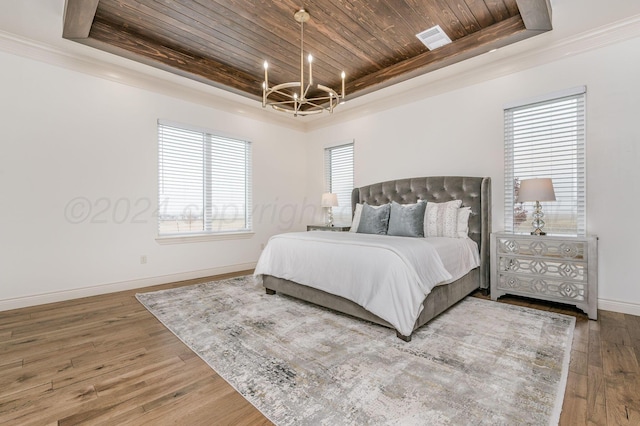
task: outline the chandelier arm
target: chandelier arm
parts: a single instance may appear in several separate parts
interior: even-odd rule
[[[306,100],[306,97],[312,85],[310,84],[308,84],[304,91],[304,93],[302,95],[302,100]]]
[[[279,84],[268,89],[269,92],[278,92],[279,90],[294,87],[299,87],[299,82],[288,82],[290,83],[285,83]],[[292,97],[292,95],[288,94],[287,95],[288,97]]]
[[[331,109],[332,107],[336,107],[339,103],[334,100],[322,99],[319,100],[323,103],[311,102],[308,99],[307,105],[310,105],[315,108],[321,108],[327,110]]]
[[[318,114],[323,112],[323,110],[303,111],[295,111],[290,109],[284,108],[274,105],[272,105],[273,109],[280,112],[291,113],[289,114],[302,116]]]
[[[292,101],[293,101],[294,97],[292,97],[289,93],[278,91],[270,91],[268,94],[268,95],[275,94],[281,95],[286,97]],[[276,102],[278,101],[269,101],[269,103]]]
[[[294,101],[292,100],[288,100],[284,101],[278,101],[270,102],[269,105],[293,105],[294,103]]]
[[[305,100],[308,101],[304,104],[309,105],[315,109],[320,109],[330,111],[333,107],[337,106],[337,102],[329,102],[328,106],[325,104],[321,104],[313,102],[310,101],[312,100]],[[322,99],[320,100],[324,100],[326,99]]]
[[[323,110],[312,110],[306,111],[306,110],[304,111],[299,111],[297,115],[303,116],[319,114],[323,112]]]
[[[333,95],[333,96],[337,98],[339,97],[336,91],[326,86],[319,84],[317,84],[317,88],[326,92]]]

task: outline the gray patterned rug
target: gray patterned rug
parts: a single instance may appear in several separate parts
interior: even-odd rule
[[[165,325],[267,417],[278,425],[363,425],[367,424],[412,425],[534,425],[557,424],[562,404],[575,319],[568,316],[472,298],[466,299],[414,333],[413,340],[407,344],[396,338],[394,331],[280,295],[268,296],[249,276],[137,295],[138,300]]]

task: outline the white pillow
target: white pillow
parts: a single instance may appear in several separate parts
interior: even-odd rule
[[[357,203],[355,209],[354,216],[352,222],[349,232],[353,232],[353,233],[357,232],[358,227],[359,225],[363,207],[363,204]]]
[[[468,237],[468,232],[469,230],[468,223],[471,212],[471,207],[462,207],[457,210],[457,238],[464,238]]]
[[[462,203],[462,200],[454,200],[442,203],[428,202],[426,207],[424,221],[424,237],[447,237],[458,238],[457,230],[458,216],[458,210]]]

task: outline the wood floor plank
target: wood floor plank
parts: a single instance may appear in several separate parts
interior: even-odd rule
[[[603,368],[605,375],[609,376],[613,376],[631,374],[636,374],[640,372],[633,347],[611,342],[607,340],[602,340]]]
[[[575,327],[574,332],[572,344],[572,350],[588,353],[589,335],[589,320],[585,318],[577,318]]]
[[[81,344],[93,341],[97,335],[103,335],[107,329],[111,333],[115,333],[120,332],[125,333],[134,324],[138,324],[142,321],[155,321],[141,312],[132,312],[123,317],[118,317],[117,320],[105,318],[99,321],[82,324],[74,324],[46,333],[35,331],[30,335],[25,335],[0,344],[0,357],[11,357],[18,353],[29,353],[33,354],[50,352],[65,348],[69,344],[69,340],[73,339],[74,344]]]
[[[626,314],[624,316],[626,327],[629,333],[630,337],[633,342],[640,342],[640,317],[632,315]]]
[[[640,424],[640,409],[638,409],[637,400],[639,396],[634,391],[636,387],[630,388],[628,380],[626,380],[624,375],[619,375],[614,377],[608,377],[605,379],[606,395],[607,424],[616,425],[631,425],[636,426]]]
[[[70,359],[77,357],[88,352],[96,351],[95,345],[91,342],[84,342],[78,345],[72,344],[68,345],[62,348],[59,348],[54,351],[31,353],[26,354],[24,361],[25,366],[29,366],[38,363],[46,363],[56,359],[64,359],[62,358]]]
[[[23,365],[23,360],[13,360],[1,365],[0,366],[0,373],[1,377],[7,374],[10,374],[15,371],[22,369]]]
[[[585,425],[587,421],[586,417],[587,413],[587,403],[586,399],[580,397],[570,392],[565,392],[565,397],[563,403],[563,407],[560,418],[559,426]]]
[[[574,350],[571,350],[570,357],[570,361],[569,370],[580,375],[586,376],[588,373],[587,369],[588,367],[588,355],[587,353]]]
[[[604,374],[602,368],[595,367],[593,366],[589,366],[588,371],[588,382],[587,387],[588,391],[587,395],[587,399],[589,403],[589,406],[596,406],[600,405],[604,406],[606,404],[604,380]]]
[[[8,410],[8,416],[0,415],[0,424],[33,424],[48,424],[58,419],[54,418],[57,410],[62,409],[72,409],[82,404],[97,398],[95,390],[90,383],[78,383],[73,386],[69,386],[63,389],[55,390],[49,386],[48,390],[45,385],[38,388],[42,391],[37,395],[32,394],[30,399],[16,400],[12,401],[15,410]]]
[[[14,310],[10,311],[0,311],[0,331],[5,331],[9,329],[16,324],[21,324],[25,322],[25,321],[29,321],[31,317],[29,313],[25,312],[22,310]]]
[[[602,368],[602,346],[600,336],[600,331],[590,327],[589,332],[588,360],[588,365],[593,367]]]
[[[111,358],[106,358],[102,357],[94,362],[88,362],[72,369],[64,371],[52,379],[54,389],[59,389],[69,385],[91,379],[96,380],[100,377],[110,373],[125,369],[130,366],[134,366],[141,362],[149,362],[151,357],[143,347]]]
[[[569,372],[567,380],[566,391],[577,398],[587,399],[588,393],[588,377],[584,375],[575,373],[573,372]]]
[[[49,363],[44,367],[38,365],[34,368],[30,367],[24,367],[13,371],[7,374],[3,374],[0,378],[0,388],[3,389],[3,394],[11,394],[16,392],[20,392],[27,389],[40,386],[46,383],[51,383],[52,378],[72,368],[71,360],[68,359],[64,360],[55,360],[58,361]]]
[[[156,380],[149,382],[145,381],[143,386],[139,386],[123,396],[121,392],[100,396],[99,400],[85,405],[82,410],[70,416],[65,417],[59,420],[59,425],[73,425],[85,422],[99,424],[113,418],[129,412],[133,409],[137,411],[139,407],[144,407],[144,405],[170,394],[179,393],[185,388],[200,380],[207,379],[215,373],[209,370],[204,377],[201,370],[183,369],[175,370],[170,374],[163,375]]]
[[[616,343],[620,345],[631,345],[631,339],[624,314],[615,312],[603,311],[602,318],[599,320],[601,329],[601,339],[612,343]]]
[[[0,342],[2,342],[8,340],[12,338],[12,331],[10,330],[6,330],[4,331],[0,331]]]
[[[18,417],[24,416],[34,402],[40,400],[46,395],[51,393],[52,388],[51,383],[45,383],[39,386],[27,389],[15,393],[9,394],[4,393],[0,394],[0,424],[17,424]]]

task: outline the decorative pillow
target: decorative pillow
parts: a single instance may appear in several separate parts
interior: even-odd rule
[[[426,207],[424,219],[424,237],[448,237],[457,238],[457,218],[458,208],[461,206],[462,200],[454,200],[448,202],[440,203],[428,202]]]
[[[422,201],[414,204],[400,204],[394,201],[392,201],[390,211],[390,216],[387,235],[414,237],[424,237],[424,220],[427,203]]]
[[[356,233],[357,232],[361,217],[363,205],[359,203],[357,203],[355,208],[354,215],[352,222],[351,227],[349,231],[350,232]]]
[[[359,233],[376,234],[386,235],[389,221],[390,204],[386,204],[378,207],[374,207],[364,203],[357,232]]]
[[[471,214],[471,207],[462,207],[457,210],[457,238],[464,238],[468,237],[468,233],[469,229],[468,224],[469,218]]]

